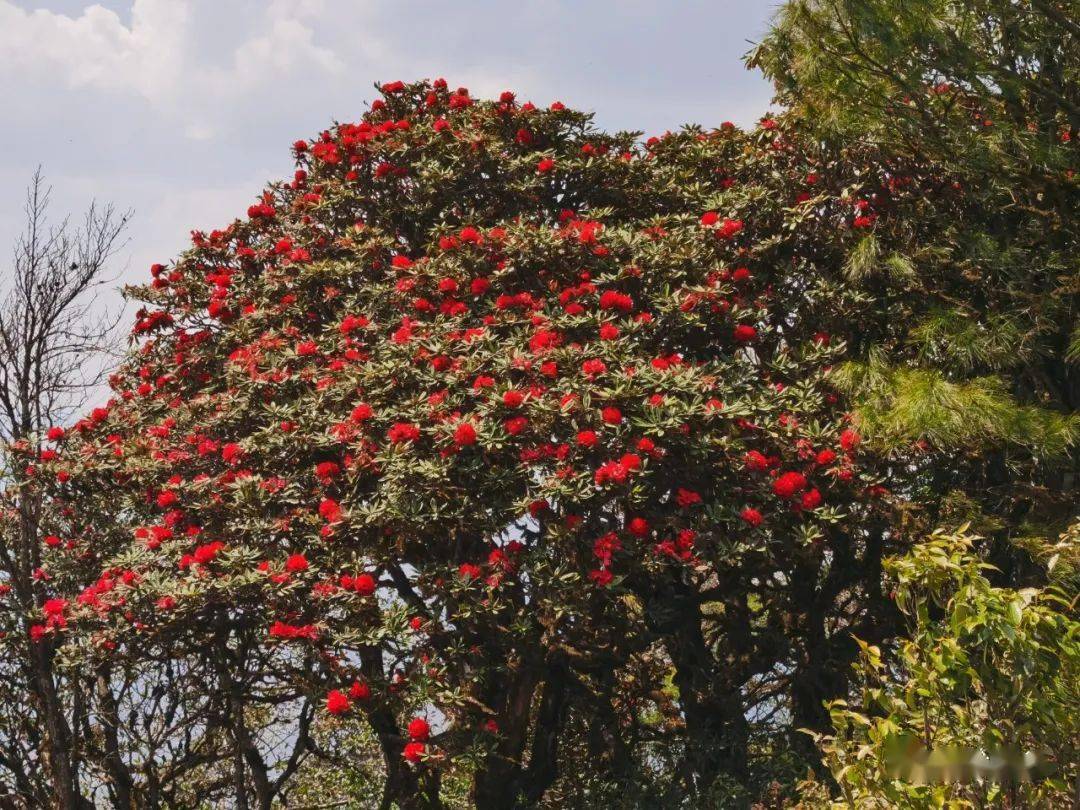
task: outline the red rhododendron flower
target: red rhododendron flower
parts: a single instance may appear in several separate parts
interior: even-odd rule
[[[599,302],[601,309],[606,310],[611,310],[613,309],[624,312],[631,312],[634,307],[633,299],[628,295],[612,290],[608,290],[601,294]]]
[[[482,572],[479,566],[471,563],[461,563],[458,568],[458,573],[461,578],[466,580],[470,580],[479,578]]]
[[[590,359],[583,362],[582,367],[582,372],[587,376],[591,378],[601,375],[606,372],[607,368],[603,361],[596,359]]]
[[[808,483],[806,477],[798,472],[791,471],[781,474],[773,483],[773,492],[778,496],[782,498],[790,498],[805,489]]]
[[[329,714],[337,716],[344,714],[350,710],[351,706],[349,698],[343,693],[336,689],[328,692],[326,699],[326,708]]]
[[[342,510],[339,504],[334,500],[330,498],[324,498],[319,505],[319,513],[321,517],[329,523],[333,523],[339,521],[342,516]]]
[[[195,563],[204,565],[213,560],[224,547],[224,543],[217,541],[198,546],[193,553],[193,559]]]
[[[598,441],[598,436],[594,431],[588,430],[584,430],[577,433],[577,443],[585,447],[592,447],[596,445]]]
[[[742,231],[744,226],[742,220],[725,219],[715,231],[718,237],[723,238],[730,238]]]
[[[337,476],[341,472],[341,468],[338,463],[330,461],[325,461],[317,464],[315,469],[316,475],[322,482],[327,483]]]
[[[227,463],[231,464],[239,462],[244,457],[244,452],[240,445],[236,443],[229,443],[222,447],[221,454],[223,460]]]
[[[354,581],[353,588],[357,593],[363,596],[370,596],[376,591],[376,581],[371,575],[364,573],[356,576]]]
[[[741,343],[746,343],[754,340],[757,336],[757,331],[752,325],[740,324],[734,328],[734,336],[735,340]]]
[[[770,465],[769,459],[757,450],[752,450],[746,453],[745,460],[746,467],[751,470],[758,471],[764,471],[768,469]]]
[[[858,447],[861,442],[861,437],[857,432],[847,429],[840,434],[840,443],[842,448],[847,452],[851,452]]]
[[[590,571],[588,575],[590,580],[599,587],[606,587],[613,581],[613,574],[607,569],[595,569]]]
[[[314,640],[318,638],[319,632],[317,627],[313,625],[291,625],[280,621],[276,621],[270,626],[269,634],[271,637],[291,640],[299,639]]]
[[[477,434],[473,425],[467,422],[463,422],[456,427],[453,438],[455,443],[459,446],[468,446],[474,444],[477,440]]]
[[[763,521],[763,516],[761,512],[751,507],[745,507],[740,513],[741,518],[752,527],[757,527],[761,525]]]
[[[347,314],[342,320],[339,326],[340,332],[344,335],[348,335],[369,325],[369,321],[366,317]]]
[[[681,507],[686,507],[702,503],[701,495],[697,492],[680,487],[677,491],[676,496],[676,502]]]
[[[420,436],[420,432],[419,427],[411,423],[399,422],[393,425],[389,430],[387,434],[389,440],[394,443],[403,443],[416,441]]]
[[[309,562],[303,554],[296,553],[289,556],[285,565],[286,570],[291,573],[299,573],[305,571],[309,568]]]
[[[528,425],[528,419],[524,417],[514,417],[504,421],[504,429],[511,435],[517,435],[523,432]]]
[[[429,739],[430,731],[430,727],[427,721],[421,717],[415,717],[408,723],[407,732],[410,739],[415,741],[424,742]]]
[[[813,510],[822,504],[822,496],[818,489],[814,488],[804,493],[801,498],[800,504],[803,509]]]
[[[362,422],[370,419],[373,415],[373,411],[370,405],[362,403],[355,406],[350,413],[350,419],[355,422]]]
[[[837,458],[836,453],[830,449],[825,448],[819,451],[815,457],[815,461],[818,465],[825,466],[832,464]]]
[[[633,454],[626,454],[617,461],[610,461],[603,464],[596,472],[594,476],[595,485],[601,486],[609,482],[619,484],[625,483],[631,473],[640,469],[641,461],[639,457]]]

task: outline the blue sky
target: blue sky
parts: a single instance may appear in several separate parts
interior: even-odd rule
[[[714,126],[725,120],[750,124],[769,108],[770,88],[760,77],[742,68],[741,57],[763,33],[776,2],[770,0],[609,0],[459,0],[456,4],[391,0],[108,0],[91,5],[83,0],[0,0],[0,90],[5,124],[0,130],[0,178],[8,192],[0,198],[0,274],[20,222],[21,190],[39,163],[55,187],[56,211],[79,210],[92,198],[135,209],[129,245],[118,268],[125,282],[143,277],[150,262],[166,261],[185,246],[190,229],[219,227],[243,212],[266,180],[290,173],[289,143],[314,134],[334,120],[356,120],[372,97],[374,81],[441,76],[482,96],[510,89],[539,104],[556,100],[594,112],[601,127],[658,133],[690,121]]]

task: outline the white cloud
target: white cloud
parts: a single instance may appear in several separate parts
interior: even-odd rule
[[[177,70],[182,59],[182,41],[187,29],[187,7],[185,3],[165,0],[137,0],[133,8],[131,28],[125,27],[115,13],[99,5],[88,6],[78,18],[43,10],[27,12],[8,2],[0,2],[0,58],[8,69],[31,73],[48,73],[61,76],[73,86],[89,85],[103,89],[129,89],[147,97],[157,94]]]
[[[322,0],[274,0],[270,3],[267,13],[272,19],[287,19],[308,17],[313,18],[323,13],[326,9],[326,3]]]
[[[264,35],[250,39],[237,48],[234,55],[234,69],[231,76],[227,75],[221,77],[221,87],[229,87],[229,92],[236,92],[257,84],[266,79],[268,75],[284,75],[308,62],[312,65],[329,73],[335,73],[344,69],[344,63],[330,50],[316,46],[313,42],[313,30],[294,18],[281,18],[275,20],[270,30]],[[231,80],[236,83],[231,85],[225,84]]]
[[[216,134],[214,128],[210,125],[204,122],[189,122],[183,129],[184,135],[192,140],[199,141],[204,141],[211,140]]]
[[[133,0],[130,26],[113,11],[95,3],[75,17],[46,10],[26,11],[9,0],[0,0],[0,71],[46,80],[59,77],[71,87],[134,94],[159,111],[184,120],[184,130],[197,139],[206,139],[215,129],[208,120],[220,107],[261,86],[267,86],[303,70],[332,75],[344,69],[344,62],[330,49],[316,44],[314,31],[304,20],[318,15],[323,7],[321,0],[276,0],[264,11],[238,3],[223,16],[221,4],[212,0]],[[206,45],[216,40],[234,41],[235,45],[221,49]]]

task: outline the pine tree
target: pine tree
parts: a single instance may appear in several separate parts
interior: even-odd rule
[[[1077,223],[1080,116],[1080,7],[1070,0],[895,1],[793,0],[782,8],[769,35],[748,59],[775,82],[778,98],[802,124],[829,142],[870,144],[926,177],[938,177],[942,193],[926,197],[918,213],[919,228],[902,236],[897,254],[883,252],[876,228],[854,247],[848,259],[851,280],[878,296],[881,317],[870,320],[862,347],[843,372],[847,390],[859,399],[864,432],[907,464],[926,466],[924,484],[910,494],[928,529],[973,520],[981,533],[996,539],[996,560],[1012,576],[1038,575],[1015,546],[1052,543],[1075,513],[1080,369],[1077,365],[1080,230]]]

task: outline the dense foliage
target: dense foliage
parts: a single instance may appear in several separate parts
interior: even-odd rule
[[[918,217],[929,226],[895,262],[873,237],[859,243],[846,260],[853,282],[872,288],[889,320],[872,329],[841,375],[868,439],[914,471],[908,516],[929,529],[971,522],[982,537],[969,549],[940,539],[917,548],[895,568],[903,592],[924,594],[909,606],[917,625],[879,651],[868,646],[861,676],[875,687],[861,689],[872,705],[870,715],[834,712],[840,737],[825,749],[848,802],[885,806],[979,805],[993,797],[977,788],[913,787],[911,780],[893,781],[881,764],[906,733],[928,747],[962,743],[984,749],[1052,749],[1066,772],[1035,791],[1008,786],[993,800],[1009,805],[1058,807],[1072,802],[1075,728],[1058,707],[1075,705],[1077,408],[1080,403],[1078,176],[1080,123],[1080,8],[1073,0],[869,1],[797,0],[784,5],[768,37],[749,59],[777,83],[778,98],[825,141],[865,143],[941,177],[945,194],[928,195]],[[950,621],[925,607],[939,597]]]
[[[1077,409],[1080,404],[1080,328],[1077,312],[1080,245],[1076,214],[1080,191],[1077,139],[1080,134],[1080,8],[1069,0],[979,0],[975,2],[800,0],[784,5],[770,34],[750,58],[776,83],[779,99],[829,141],[869,143],[942,179],[940,193],[925,197],[919,216],[925,228],[894,263],[872,234],[853,249],[847,262],[853,279],[873,290],[885,315],[867,334],[848,380],[867,428],[885,446],[900,454],[916,440],[927,443],[925,486],[915,498],[928,520],[927,529],[970,521],[994,543],[995,562],[1019,584],[1033,573],[1016,546],[1052,543],[1075,516]]]

